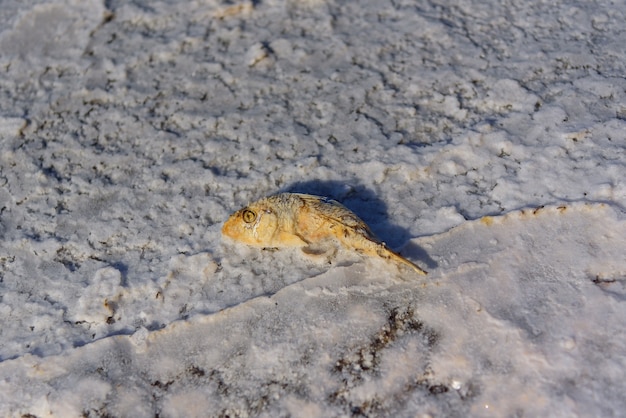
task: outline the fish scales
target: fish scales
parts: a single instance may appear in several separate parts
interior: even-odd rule
[[[425,275],[425,271],[410,261],[391,250],[373,234],[368,226],[356,215],[337,201],[318,196],[294,193],[282,193],[261,199],[239,210],[229,217],[222,229],[223,234],[231,239],[255,246],[280,248],[297,246],[304,247],[322,244],[333,239],[338,241],[346,247],[367,255],[376,256],[404,264],[420,274]]]

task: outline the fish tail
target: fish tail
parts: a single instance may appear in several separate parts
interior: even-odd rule
[[[395,261],[405,265],[409,267],[417,273],[421,275],[426,275],[429,273],[418,266],[409,260],[391,250],[385,246],[384,249],[388,256],[388,258],[392,259]]]

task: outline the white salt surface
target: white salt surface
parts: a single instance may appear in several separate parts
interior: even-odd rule
[[[0,416],[74,417],[321,416],[626,416],[626,166],[626,5],[622,2],[396,2],[331,2],[3,1],[0,14]],[[386,262],[341,250],[331,259],[310,257],[297,250],[265,251],[221,240],[220,227],[229,214],[250,201],[283,190],[333,196],[361,216],[384,241],[431,272],[422,278]]]

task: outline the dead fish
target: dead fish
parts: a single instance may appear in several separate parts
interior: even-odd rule
[[[427,275],[426,271],[390,249],[374,235],[366,224],[356,215],[337,201],[318,196],[294,193],[282,193],[261,199],[239,210],[230,216],[223,226],[222,234],[234,240],[253,246],[282,248],[295,246],[312,248],[329,240],[335,239],[343,245],[360,253],[398,262],[407,266],[422,275]]]

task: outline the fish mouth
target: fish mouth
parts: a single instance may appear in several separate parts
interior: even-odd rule
[[[222,235],[224,235],[234,239],[236,235],[236,229],[233,220],[231,216],[224,224],[221,229]]]
[[[259,219],[258,218],[254,225],[242,224],[241,216],[241,212],[237,212],[229,218],[224,224],[221,229],[222,235],[227,237],[235,241],[250,244],[255,244],[254,240],[251,239],[250,235],[253,235],[256,239],[256,227],[258,224]]]

